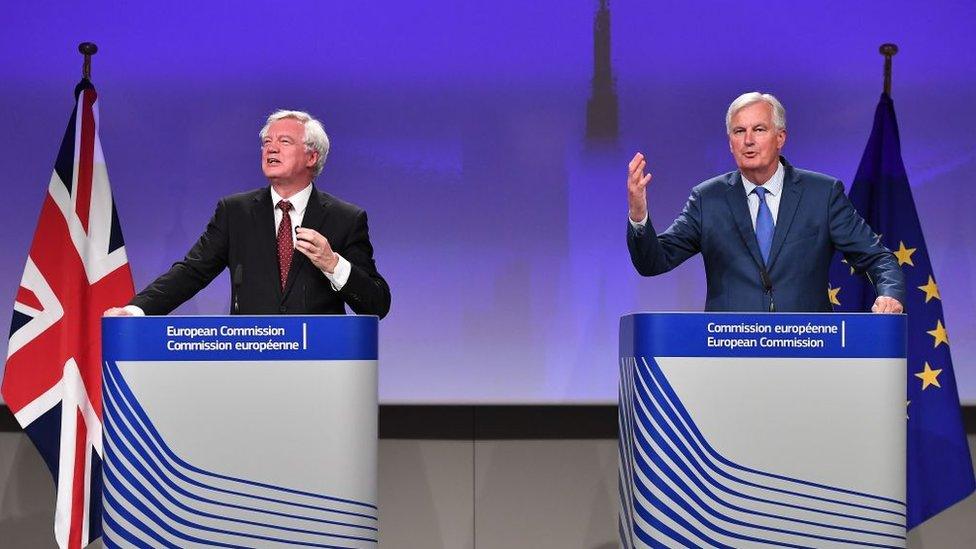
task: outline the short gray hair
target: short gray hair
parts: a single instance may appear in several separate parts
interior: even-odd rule
[[[278,120],[287,119],[294,119],[302,123],[304,127],[304,136],[303,140],[306,151],[316,150],[319,155],[313,171],[313,178],[321,174],[330,149],[330,141],[321,122],[304,111],[278,109],[268,117],[265,124],[259,133],[260,138],[263,142],[272,123]]]
[[[735,113],[744,108],[755,103],[764,102],[768,104],[772,107],[773,121],[775,127],[780,130],[786,130],[786,119],[785,108],[775,96],[758,92],[749,92],[741,95],[734,100],[729,106],[726,117],[726,126],[727,134],[731,134],[731,120]]]

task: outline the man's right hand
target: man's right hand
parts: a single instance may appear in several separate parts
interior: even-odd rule
[[[630,162],[628,168],[628,178],[627,182],[628,192],[629,219],[635,223],[639,223],[643,221],[647,215],[646,187],[652,178],[652,174],[645,174],[646,162],[644,155],[638,151]]]
[[[103,314],[103,316],[108,317],[131,316],[135,316],[130,312],[122,308],[118,307],[114,307],[106,310]]]

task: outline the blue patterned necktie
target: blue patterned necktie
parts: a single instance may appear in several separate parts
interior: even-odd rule
[[[759,205],[755,227],[756,236],[764,263],[768,264],[769,255],[773,238],[774,224],[772,214],[765,200],[765,196],[768,191],[761,186],[757,186],[753,191],[757,194],[759,201]]]

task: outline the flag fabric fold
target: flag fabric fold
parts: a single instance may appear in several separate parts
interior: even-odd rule
[[[907,525],[910,529],[966,497],[976,489],[970,453],[963,424],[942,305],[942,299],[928,253],[901,153],[900,140],[893,102],[888,94],[882,94],[875,115],[873,128],[849,193],[852,203],[897,258],[906,278],[907,348]],[[862,273],[854,273],[838,254],[831,269],[829,295],[836,311],[869,311],[875,297],[873,287]]]
[[[105,309],[127,303],[135,292],[98,135],[99,116],[96,90],[88,79],[83,79],[75,89],[76,102],[58,153],[14,304],[2,390],[3,398],[41,454],[56,482],[55,538],[60,548],[80,548],[101,536],[101,434],[102,430],[100,317]]]

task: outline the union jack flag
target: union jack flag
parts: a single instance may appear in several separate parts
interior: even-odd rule
[[[3,398],[38,449],[54,477],[57,488],[54,534],[59,547],[78,548],[101,536],[101,508],[102,402],[100,318],[105,309],[126,303],[135,292],[97,130],[99,119],[96,90],[88,79],[83,79],[75,89],[76,102],[59,150],[15,301],[2,390]]]

